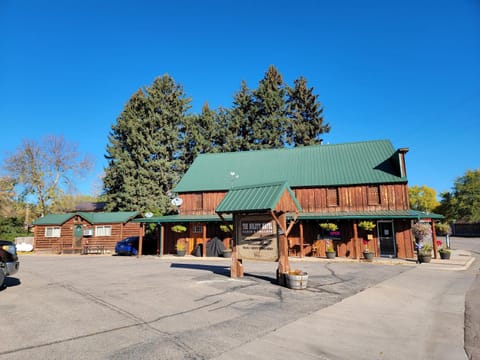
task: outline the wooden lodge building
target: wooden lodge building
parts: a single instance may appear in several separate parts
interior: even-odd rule
[[[287,188],[299,210],[295,213],[287,213],[287,220],[289,224],[288,243],[289,256],[324,256],[327,244],[332,244],[338,256],[360,259],[366,246],[374,252],[376,257],[414,258],[415,254],[413,237],[411,229],[412,220],[430,219],[435,218],[435,214],[427,214],[411,210],[409,206],[405,157],[408,148],[395,149],[389,140],[360,142],[229,153],[216,153],[199,155],[174,190],[177,196],[173,201],[178,207],[178,214],[167,216],[136,219],[135,222],[159,224],[159,254],[175,253],[175,243],[180,239],[187,241],[187,250],[191,253],[198,244],[204,244],[214,237],[220,237],[228,248],[231,234],[220,231],[220,226],[232,220],[223,210],[221,219],[217,213],[218,207],[227,194],[242,189],[268,188],[280,183]],[[257,191],[255,196],[248,199],[249,204],[242,204],[245,209],[254,208],[256,203],[262,203],[262,191]],[[363,221],[372,221],[376,226],[370,233],[357,225]],[[336,231],[325,231],[320,227],[324,223],[335,223]],[[188,229],[183,233],[172,232],[172,227],[180,223]]]
[[[34,227],[34,250],[38,252],[73,253],[79,253],[83,251],[89,251],[100,252],[113,251],[117,242],[129,236],[139,236],[141,233],[141,223],[131,221],[140,216],[138,212],[74,212],[76,213],[56,214],[50,214],[38,219],[33,223]]]

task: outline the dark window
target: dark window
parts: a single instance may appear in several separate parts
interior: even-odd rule
[[[195,210],[199,211],[203,209],[203,203],[202,194],[200,193],[196,193],[198,194],[194,194],[193,203],[193,210]]]
[[[380,190],[378,185],[373,185],[375,186],[368,186],[368,191],[367,195],[368,201],[368,205],[379,205],[380,203]]]
[[[337,206],[339,205],[338,200],[338,188],[327,188],[327,206],[331,207],[332,206]]]

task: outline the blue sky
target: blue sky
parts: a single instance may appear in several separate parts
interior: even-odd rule
[[[192,98],[192,111],[198,112],[207,100],[211,107],[231,106],[232,96],[240,87],[241,79],[254,89],[270,64],[275,65],[288,83],[301,76],[305,76],[324,106],[325,118],[333,128],[323,139],[329,144],[376,139],[390,139],[396,148],[408,147],[407,168],[410,185],[426,185],[440,192],[451,189],[455,179],[467,170],[480,168],[480,4],[479,0],[329,1],[244,0],[240,1],[118,1],[66,0],[32,1],[0,0],[0,119],[4,133],[0,142],[0,162],[19,147],[23,139],[37,139],[49,134],[63,135],[67,141],[77,143],[81,152],[91,154],[95,161],[95,169],[89,177],[78,182],[79,191],[86,194],[99,192],[109,131],[128,99],[138,88],[151,84],[156,77],[167,73],[183,86],[186,94]]]

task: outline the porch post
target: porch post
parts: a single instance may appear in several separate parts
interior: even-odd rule
[[[303,222],[301,221],[299,222],[300,238],[300,257],[303,258],[304,256],[304,235]]]
[[[207,224],[203,223],[202,228],[202,257],[206,257],[207,256],[206,245],[206,225]]]
[[[356,259],[360,259],[360,246],[359,242],[358,233],[357,221],[353,220],[354,241],[355,254],[356,258]]]
[[[159,241],[158,254],[159,256],[163,256],[164,252],[164,236],[165,230],[164,226],[160,223],[159,236]]]
[[[234,213],[233,218],[233,222],[234,226],[232,234],[232,259],[230,271],[230,276],[233,278],[244,277],[244,272],[242,260],[238,258],[237,247],[237,237],[239,233],[239,222],[237,217]]]
[[[435,223],[433,219],[431,221],[432,239],[433,244],[434,258],[437,259],[437,244],[437,240],[435,228]]]
[[[143,247],[143,239],[145,231],[144,222],[140,223],[140,227],[139,244],[139,248],[137,254],[137,258],[138,258],[142,255]]]
[[[278,233],[279,243],[279,257],[277,273],[277,280],[280,285],[285,285],[286,280],[284,274],[289,272],[290,268],[288,256],[288,241],[286,231],[287,227],[286,226],[286,215],[287,214],[283,213],[278,216],[278,224],[280,228]]]

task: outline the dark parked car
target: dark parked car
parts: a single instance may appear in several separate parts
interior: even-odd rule
[[[117,243],[115,247],[115,251],[117,255],[137,255],[138,252],[139,238],[138,236],[134,236],[132,237],[128,237],[118,242]]]
[[[14,243],[9,241],[4,240],[0,240],[0,288],[3,287],[5,277],[11,275],[15,274],[19,268],[19,263],[16,250],[16,247]]]

